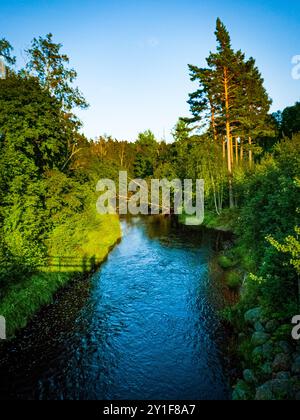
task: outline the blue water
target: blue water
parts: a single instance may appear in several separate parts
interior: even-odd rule
[[[229,387],[224,368],[223,342],[225,337],[217,315],[223,298],[208,268],[213,255],[214,236],[197,230],[174,227],[168,219],[157,221],[145,218],[136,218],[122,223],[123,239],[110,255],[107,261],[93,277],[90,286],[77,285],[77,292],[68,290],[60,296],[54,306],[47,311],[17,340],[17,344],[7,349],[7,359],[0,369],[0,391],[4,392],[4,377],[9,382],[6,393],[8,397],[50,399],[192,399],[229,399]],[[20,363],[17,370],[10,365]],[[54,328],[49,327],[52,320]],[[22,352],[19,360],[17,355]]]

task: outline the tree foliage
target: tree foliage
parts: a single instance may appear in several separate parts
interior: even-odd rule
[[[68,111],[72,110],[74,107],[85,108],[87,107],[87,103],[83,96],[80,92],[78,88],[73,86],[73,83],[77,76],[77,72],[72,68],[68,68],[69,61],[69,57],[61,52],[62,44],[53,42],[53,35],[50,33],[44,37],[34,38],[30,48],[26,51],[29,57],[29,60],[26,67],[27,71],[38,78],[41,85],[53,95],[61,104],[63,108]]]
[[[0,40],[0,58],[2,57],[4,61],[7,65],[14,65],[16,61],[16,57],[12,55],[13,48],[11,44],[4,38],[3,38],[1,39]]]

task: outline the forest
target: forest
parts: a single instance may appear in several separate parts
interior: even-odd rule
[[[13,337],[43,305],[50,303],[56,291],[76,276],[87,275],[98,266],[121,236],[118,216],[102,216],[96,213],[96,185],[99,179],[108,178],[118,182],[119,171],[126,170],[130,177],[143,179],[150,183],[151,179],[205,179],[205,228],[234,232],[234,245],[219,255],[218,262],[225,274],[226,287],[238,295],[238,302],[222,311],[223,321],[233,330],[235,353],[239,366],[232,378],[233,399],[300,399],[300,360],[299,345],[291,336],[293,317],[299,313],[300,285],[300,229],[299,225],[300,179],[300,102],[275,113],[270,112],[272,101],[264,86],[264,80],[254,58],[246,56],[243,51],[234,49],[226,26],[218,18],[216,26],[216,50],[208,55],[205,69],[189,63],[187,73],[196,88],[187,98],[191,116],[180,116],[172,132],[173,142],[157,139],[149,129],[139,134],[137,139],[118,140],[106,135],[91,140],[83,136],[81,122],[76,116],[76,108],[85,109],[88,105],[80,90],[73,85],[78,73],[69,66],[69,59],[62,51],[62,45],[54,42],[52,34],[33,40],[27,53],[27,64],[16,72],[12,45],[4,38],[0,40],[0,56],[6,65],[6,77],[0,81],[0,314],[8,319],[8,335]],[[65,262],[73,257],[73,266]]]

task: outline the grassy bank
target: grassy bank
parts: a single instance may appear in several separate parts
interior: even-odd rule
[[[260,259],[256,251],[257,245],[254,241],[251,247],[239,226],[240,221],[243,215],[239,216],[238,211],[229,211],[220,217],[209,213],[204,223],[206,227],[235,232],[236,236],[235,243],[224,250],[218,257],[218,263],[225,273],[225,280],[229,289],[239,292],[239,303],[227,307],[223,312],[223,316],[234,328],[236,335],[236,356],[240,363],[238,369],[241,373],[238,380],[233,382],[233,400],[263,400],[300,399],[300,348],[291,336],[291,319],[297,312],[296,295],[288,282],[288,275],[284,276],[281,270],[287,269],[287,275],[291,271],[286,261],[279,261],[279,268],[275,267],[274,273],[270,270],[266,270],[267,264],[272,267],[267,254]],[[287,284],[283,292],[281,284],[284,280]],[[235,217],[229,220],[230,215]],[[265,242],[267,248],[267,238]],[[290,297],[291,293],[294,299]]]
[[[238,219],[238,209],[224,209],[220,215],[217,215],[214,211],[205,210],[205,215],[203,225],[208,228],[220,231],[229,232],[235,233],[236,227],[235,220]]]
[[[2,292],[0,304],[0,314],[6,318],[7,326],[7,334],[10,339],[18,330],[25,327],[34,314],[43,306],[52,302],[54,294],[61,288],[77,276],[84,275],[104,261],[111,249],[121,237],[121,231],[118,216],[100,216],[91,211],[77,217],[75,216],[55,229],[47,241],[47,248],[51,257],[46,264],[28,277],[12,283]]]

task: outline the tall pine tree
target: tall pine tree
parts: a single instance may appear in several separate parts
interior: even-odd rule
[[[230,36],[224,24],[218,18],[215,33],[217,41],[217,52],[211,52],[207,60],[208,67],[203,69],[189,64],[191,80],[198,82],[199,86],[196,92],[190,94],[189,104],[193,117],[187,120],[191,123],[200,123],[201,128],[206,127],[215,141],[222,145],[223,158],[227,163],[229,190],[229,206],[234,208],[233,176],[235,167],[243,157],[245,138],[248,144],[250,166],[253,161],[253,141],[260,135],[270,134],[270,129],[268,123],[268,114],[271,102],[263,85],[263,80],[253,58],[247,60],[241,50],[236,51],[232,48]]]

